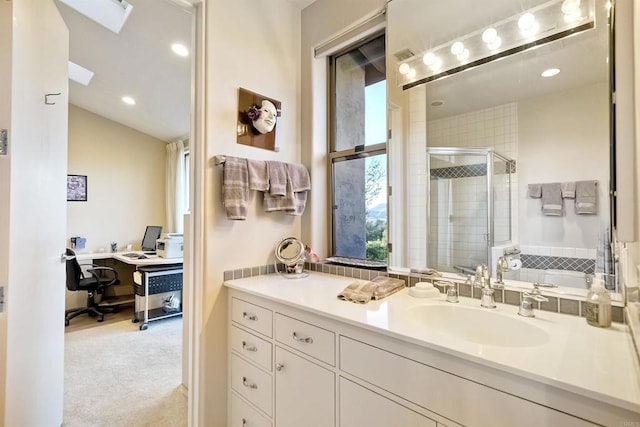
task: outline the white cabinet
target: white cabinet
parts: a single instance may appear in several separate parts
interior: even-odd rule
[[[589,427],[604,423],[590,423],[579,410],[573,417],[565,408],[568,401],[573,407],[585,408],[589,404],[570,393],[547,389],[538,404],[527,394],[532,386],[518,381],[518,393],[502,391],[500,385],[505,374],[459,360],[452,363],[452,356],[399,340],[327,317],[231,288],[229,295],[230,314],[229,339],[230,364],[229,383],[229,426],[318,427],[385,427],[389,426],[426,427],[510,427],[516,425],[520,427]],[[491,386],[480,378],[497,378]]]
[[[276,407],[275,424],[279,427],[326,427],[335,425],[335,377],[334,373],[283,348],[276,346],[275,355],[275,385]]]
[[[392,426],[415,427],[436,427],[436,422],[426,417],[361,386],[345,378],[340,378],[340,427],[385,427]]]

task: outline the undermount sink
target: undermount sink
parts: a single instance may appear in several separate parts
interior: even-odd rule
[[[521,319],[482,308],[474,308],[455,305],[426,305],[409,308],[410,318],[419,323],[420,327],[432,330],[474,343],[488,345],[510,347],[527,347],[543,345],[550,339],[546,331]]]

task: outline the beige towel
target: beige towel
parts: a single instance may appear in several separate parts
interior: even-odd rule
[[[375,278],[370,282],[377,284],[377,286],[374,292],[372,299],[377,300],[381,299],[396,292],[400,290],[405,286],[405,282],[401,279],[397,279],[385,276],[379,276]]]
[[[269,175],[268,171],[267,162],[262,160],[257,160],[247,159],[248,172],[249,176],[249,190],[268,191],[269,187]]]
[[[288,163],[286,164],[289,180],[290,178],[293,192],[299,192],[306,191],[311,189],[310,178],[307,168],[303,164]]]
[[[338,299],[349,301],[362,304],[369,302],[371,300],[379,300],[398,291],[404,287],[406,283],[402,280],[383,276],[379,276],[371,281],[363,282],[362,281],[350,283],[342,292],[338,294]]]
[[[364,304],[368,302],[372,299],[375,290],[377,286],[374,282],[355,282],[348,285],[342,292],[338,294],[338,299],[349,301],[356,303]]]
[[[227,156],[223,168],[223,202],[228,220],[246,220],[247,214],[247,207],[249,195],[248,174],[247,163],[246,159]]]

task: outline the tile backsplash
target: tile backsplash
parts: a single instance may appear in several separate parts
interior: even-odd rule
[[[407,286],[413,286],[418,282],[425,279],[412,275],[389,274],[386,270],[360,268],[324,263],[313,263],[305,262],[304,267],[306,271],[318,272],[365,280],[370,280],[379,276],[388,276],[404,280]],[[583,305],[580,300],[569,298],[563,298],[549,297],[547,302],[536,302],[537,309],[571,315],[583,316]],[[224,271],[223,275],[224,281],[277,273],[273,264]],[[480,290],[467,283],[456,282],[450,279],[446,279],[441,281],[437,280],[433,283],[444,294],[444,283],[438,282],[455,282],[460,296],[479,299],[481,294]],[[506,289],[495,289],[495,298],[497,302],[513,305],[519,305],[522,299],[522,292]],[[624,307],[614,306],[612,310],[612,321],[624,323]]]

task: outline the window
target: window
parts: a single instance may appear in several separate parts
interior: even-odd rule
[[[330,149],[332,190],[332,231],[333,255],[337,256],[382,261],[387,261],[387,247],[386,156],[387,122],[386,115],[385,38],[383,33],[330,57],[331,77]]]

